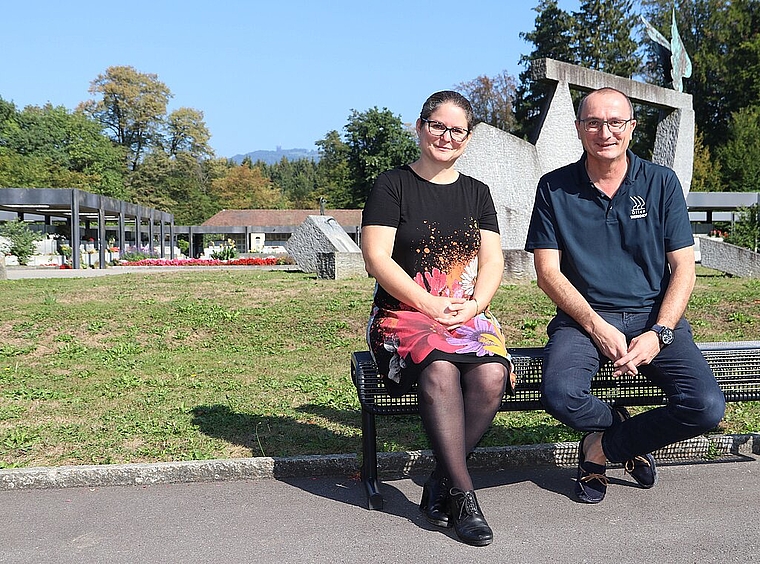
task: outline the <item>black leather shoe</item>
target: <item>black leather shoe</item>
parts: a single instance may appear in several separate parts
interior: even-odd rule
[[[487,546],[493,541],[493,534],[480,509],[474,490],[464,491],[457,488],[452,488],[449,493],[450,513],[450,520],[459,539],[464,543],[475,546]]]
[[[437,478],[434,472],[424,484],[422,498],[420,505],[420,509],[428,521],[432,524],[438,526],[445,527],[449,527],[449,513],[448,500],[449,480],[445,477]]]

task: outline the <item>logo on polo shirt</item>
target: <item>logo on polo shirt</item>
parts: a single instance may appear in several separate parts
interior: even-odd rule
[[[642,219],[647,216],[646,203],[644,199],[640,196],[631,196],[630,198],[633,204],[630,215],[630,219]]]

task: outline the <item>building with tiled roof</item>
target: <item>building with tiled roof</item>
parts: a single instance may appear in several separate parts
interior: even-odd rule
[[[320,210],[314,209],[247,209],[245,210],[222,210],[204,222],[202,226],[246,226],[269,227],[291,227],[295,228],[301,225],[309,215],[320,215]],[[323,214],[331,216],[349,233],[355,232],[354,228],[360,225],[362,210],[358,209],[327,209]]]

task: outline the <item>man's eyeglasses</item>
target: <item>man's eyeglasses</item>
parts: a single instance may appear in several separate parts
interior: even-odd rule
[[[427,124],[428,131],[433,135],[441,137],[445,135],[449,131],[451,138],[454,142],[461,143],[466,139],[470,132],[468,129],[457,127],[447,127],[441,122],[420,118],[424,122]]]
[[[604,120],[591,118],[593,119],[585,119],[577,120],[584,125],[583,126],[586,132],[599,132],[606,124],[611,132],[621,132],[625,130],[629,122],[633,121],[633,118],[624,120],[620,119]]]

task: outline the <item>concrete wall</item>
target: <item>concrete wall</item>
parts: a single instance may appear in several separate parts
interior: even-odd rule
[[[760,277],[760,254],[725,242],[717,238],[705,237],[699,237],[699,243],[702,266],[737,276],[755,278]]]
[[[351,277],[367,277],[365,266],[361,252],[317,252],[317,276],[321,279],[341,279]]]

